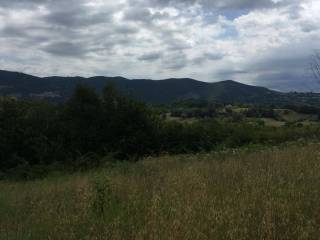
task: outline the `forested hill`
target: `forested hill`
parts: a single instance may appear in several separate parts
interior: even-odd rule
[[[87,78],[79,77],[46,77],[42,78],[21,73],[5,71],[0,71],[0,95],[8,95],[15,96],[19,98],[44,98],[62,102],[69,98],[78,84],[83,84],[91,86],[100,91],[111,81],[119,91],[140,100],[151,103],[168,103],[179,100],[188,99],[199,99],[230,103],[236,102],[237,103],[272,104],[278,105],[285,104],[294,104],[315,105],[319,106],[320,102],[320,94],[312,93],[284,93],[271,90],[266,88],[247,85],[230,80],[214,83],[202,82],[187,78],[181,79],[168,79],[156,81],[141,79],[130,80],[122,77],[107,77],[99,76]]]

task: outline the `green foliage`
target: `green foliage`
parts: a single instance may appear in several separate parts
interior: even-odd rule
[[[38,176],[44,176],[52,166],[57,166],[71,171],[95,168],[115,159],[135,161],[146,156],[167,153],[177,154],[182,153],[193,153],[218,149],[222,147],[229,147],[233,148],[251,144],[276,144],[287,141],[302,138],[311,138],[319,135],[319,128],[315,126],[304,126],[300,124],[293,124],[278,128],[267,127],[261,122],[252,123],[244,121],[241,113],[233,112],[230,107],[230,118],[223,118],[219,120],[211,117],[205,117],[192,122],[166,121],[156,109],[121,95],[117,92],[113,85],[107,85],[99,96],[94,89],[83,85],[79,85],[72,96],[65,104],[55,105],[42,101],[21,101],[11,98],[0,98],[0,153],[1,161],[0,166],[1,176],[12,175],[16,178],[31,179]],[[180,104],[187,106],[206,106],[205,110],[194,109],[193,114],[203,116],[200,114],[214,113],[218,105],[210,105],[205,102],[186,101]],[[274,115],[272,108],[251,107],[247,113],[257,114],[258,117]]]
[[[63,110],[62,117],[62,126],[64,130],[65,135],[64,136],[65,144],[74,156],[85,154],[89,152],[95,152],[99,151],[99,146],[101,139],[100,133],[101,129],[102,106],[100,98],[92,88],[80,85],[76,89],[74,94],[71,98],[66,104]]]
[[[57,149],[53,143],[54,139],[54,133],[57,117],[56,107],[44,102],[28,102],[18,101],[14,99],[6,98],[0,99],[0,151],[2,162],[1,161],[0,169],[9,169],[21,165],[36,165],[45,164],[52,161],[52,154],[54,154]]]
[[[160,123],[159,117],[147,106],[120,95],[116,92],[112,85],[107,85],[101,97],[90,87],[79,85],[76,89],[73,96],[63,105],[58,106],[42,101],[37,102],[31,101],[20,101],[9,98],[1,98],[0,103],[0,148],[1,160],[0,171],[9,172],[13,169],[28,171],[35,166],[50,165],[57,163],[64,165],[72,169],[86,169],[103,164],[99,159],[111,154],[119,159],[137,159],[147,154],[151,154],[156,151],[158,130]]]
[[[92,202],[94,203],[92,205],[94,213],[99,217],[105,217],[106,211],[106,205],[111,194],[111,191],[109,185],[109,181],[105,178],[100,177],[102,176],[97,176],[94,183],[94,194]]]

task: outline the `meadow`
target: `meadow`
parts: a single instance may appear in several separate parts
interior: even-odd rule
[[[126,162],[110,163],[103,168],[89,172],[69,175],[52,174],[44,179],[23,182],[7,181],[0,181],[0,239],[21,239],[25,240],[42,239],[320,239],[320,144],[300,141],[276,147],[262,148],[243,148],[210,153],[205,153],[171,156],[151,157],[135,163]]]

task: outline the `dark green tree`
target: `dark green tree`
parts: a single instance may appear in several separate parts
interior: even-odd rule
[[[63,114],[63,125],[65,136],[64,134],[65,145],[68,146],[73,153],[73,158],[75,155],[79,155],[85,154],[89,152],[100,152],[102,133],[101,135],[102,113],[102,103],[100,98],[93,88],[87,87],[89,86],[78,85],[73,95],[66,104]]]

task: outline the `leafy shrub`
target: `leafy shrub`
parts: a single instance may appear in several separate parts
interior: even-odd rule
[[[192,122],[167,121],[156,111],[151,107],[124,96],[119,95],[112,85],[107,86],[101,95],[97,94],[93,89],[80,85],[67,103],[60,105],[55,105],[42,101],[26,101],[9,98],[0,98],[0,170],[4,176],[7,172],[13,173],[22,178],[32,178],[45,175],[50,166],[63,166],[68,169],[77,170],[84,170],[97,167],[115,159],[135,161],[145,156],[166,153],[176,154],[183,153],[194,153],[204,151],[211,151],[221,147],[239,147],[250,144],[276,144],[290,140],[319,136],[319,128],[315,126],[304,126],[293,124],[278,128],[268,127],[261,123],[255,125],[242,121],[242,115],[234,113],[234,118],[230,120],[216,120],[212,118],[206,118]],[[254,113],[262,116],[273,115],[272,110],[257,108]],[[201,112],[195,113],[200,116]]]

